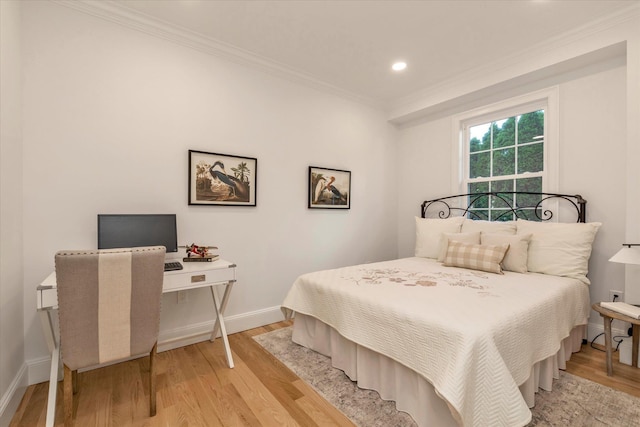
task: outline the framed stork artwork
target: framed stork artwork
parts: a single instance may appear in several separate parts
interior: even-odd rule
[[[310,166],[308,180],[308,207],[318,209],[350,209],[351,175],[351,171]]]
[[[257,159],[255,158],[208,152],[189,150],[189,179],[188,183],[189,205],[212,205],[235,206],[256,206],[256,193]]]

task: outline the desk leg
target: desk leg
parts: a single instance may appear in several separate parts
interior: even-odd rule
[[[606,356],[606,360],[607,376],[613,376],[612,357],[612,338],[611,325],[612,319],[606,316],[603,316],[604,322],[605,340]]]
[[[211,336],[210,341],[213,342],[217,335],[218,330],[220,330],[224,345],[229,368],[233,368],[234,364],[230,348],[223,316],[234,281],[230,281],[225,287],[225,291],[223,295],[222,301],[218,304],[218,297],[214,286],[210,287],[216,312],[216,321]]]
[[[632,327],[633,331],[632,346],[633,346],[632,351],[632,366],[634,367],[638,367],[638,347],[640,340],[640,325],[633,325]]]
[[[47,410],[46,423],[46,427],[53,427],[55,422],[55,417],[57,394],[58,375],[59,355],[59,348],[57,348],[53,351],[52,355],[49,390],[48,395]]]
[[[56,339],[54,330],[51,310],[42,310],[39,311],[45,337],[48,346],[51,352],[51,361],[49,387],[48,395],[46,419],[46,427],[53,427],[55,422],[55,416],[57,393],[57,386],[59,374],[59,364],[60,358],[59,344]]]

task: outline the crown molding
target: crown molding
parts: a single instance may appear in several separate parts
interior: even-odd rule
[[[390,122],[402,122],[404,116],[414,115],[419,110],[425,107],[431,108],[445,101],[450,94],[456,93],[460,96],[460,88],[469,86],[470,82],[478,82],[477,76],[493,76],[503,74],[505,69],[511,69],[516,73],[518,64],[530,63],[532,58],[536,59],[548,57],[549,52],[555,52],[596,35],[626,24],[630,21],[640,19],[640,3],[631,5],[616,12],[554,37],[514,54],[506,56],[497,61],[468,70],[442,82],[426,87],[405,97],[383,100],[375,99],[358,94],[328,83],[310,74],[297,70],[278,62],[184,28],[147,15],[110,0],[51,0],[52,2],[147,34],[159,38],[281,78],[387,112]],[[480,82],[474,90],[479,90],[500,82]]]
[[[378,109],[382,109],[384,105],[382,101],[363,96],[323,81],[310,74],[296,70],[283,64],[184,28],[147,15],[110,0],[51,0],[52,2],[86,14],[106,20],[177,44],[245,66],[303,85]]]
[[[411,115],[414,111],[423,107],[411,107],[416,104],[423,103],[428,104],[440,95],[456,92],[456,88],[467,87],[470,82],[477,81],[477,76],[492,76],[500,74],[506,69],[515,68],[517,64],[530,63],[532,58],[536,59],[548,57],[550,52],[558,52],[584,40],[588,39],[610,30],[621,27],[632,21],[640,19],[640,2],[596,20],[539,43],[531,47],[488,64],[479,66],[456,75],[445,81],[424,88],[410,95],[390,101],[388,110],[391,122],[402,122],[405,115]],[[473,90],[480,90],[486,87],[500,82],[493,82],[488,85],[480,85]],[[446,101],[446,99],[442,99],[434,104]],[[543,68],[549,64],[538,67]]]

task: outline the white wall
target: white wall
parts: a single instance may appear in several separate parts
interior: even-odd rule
[[[23,281],[22,242],[22,185],[21,80],[20,41],[20,3],[11,1],[1,1],[0,6],[0,91],[1,95],[0,100],[0,192],[2,199],[0,205],[0,407],[0,425],[7,425],[22,396],[26,382],[24,357],[23,324],[23,307],[22,303],[24,291]]]
[[[624,266],[608,262],[609,258],[619,250],[624,239],[625,229],[627,184],[625,179],[627,165],[626,152],[626,67],[618,68],[588,76],[560,85],[560,191],[579,192],[587,201],[587,221],[597,221],[603,223],[598,232],[590,261],[591,296],[592,302],[609,300],[609,289],[624,290]],[[601,323],[601,318],[593,312],[592,320]]]
[[[238,265],[238,278],[227,309],[227,329],[254,326],[267,319],[281,320],[279,305],[298,274],[314,270],[397,257],[396,238],[395,164],[395,131],[382,112],[190,49],[48,2],[30,2],[24,6],[24,205],[25,287],[26,361],[35,364],[47,353],[35,311],[34,287],[53,270],[53,253],[64,248],[96,248],[96,214],[101,213],[177,213],[179,242],[218,245],[222,256]],[[187,162],[189,149],[257,157],[257,207],[187,206]],[[307,210],[307,175],[310,164],[352,171],[352,199],[349,211]],[[191,290],[186,304],[176,304],[174,296],[164,296],[160,335],[175,336],[212,319],[210,293]]]
[[[596,239],[590,263],[591,297],[593,302],[609,299],[609,289],[624,289],[624,269],[620,265],[609,263],[608,259],[621,247],[625,232],[626,180],[626,67],[616,58],[583,71],[555,77],[559,86],[560,129],[559,148],[560,164],[559,191],[563,193],[580,194],[587,200],[587,221],[603,222]],[[399,194],[398,235],[400,256],[410,256],[414,251],[415,238],[412,217],[419,214],[419,204],[424,200],[450,194],[452,185],[451,164],[452,116],[402,128],[398,150],[399,175]],[[599,316],[593,315],[591,322],[600,322]]]
[[[451,137],[451,117],[435,120],[419,125],[406,127],[399,132],[398,153],[398,164],[401,165],[398,170],[398,252],[400,257],[409,257],[414,255],[415,241],[415,222],[414,217],[421,215],[420,206],[423,201],[442,196],[451,195],[452,180],[451,165],[452,160]]]

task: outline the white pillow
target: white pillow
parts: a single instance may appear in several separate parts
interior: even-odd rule
[[[592,244],[601,223],[597,222],[591,223],[556,223],[527,221],[519,219],[517,223],[517,235],[532,234],[528,254],[528,271],[575,278],[587,284],[591,283],[586,276],[588,272],[588,263],[592,249]]]
[[[484,220],[476,220],[466,219],[462,225],[461,232],[474,232],[476,231],[512,235],[516,234],[516,221],[497,221],[493,222]]]
[[[509,248],[502,262],[502,266],[505,271],[511,271],[521,273],[527,273],[528,253],[529,244],[532,234],[510,235],[483,232],[481,235],[481,245],[497,245],[508,244]]]
[[[440,262],[444,261],[449,243],[449,242],[454,241],[463,243],[474,244],[480,244],[480,232],[470,232],[468,233],[442,233],[439,252],[437,260]]]
[[[455,217],[444,219],[428,219],[416,217],[416,233],[415,256],[418,257],[432,258],[436,259],[438,257],[442,233],[459,233],[464,217]]]

